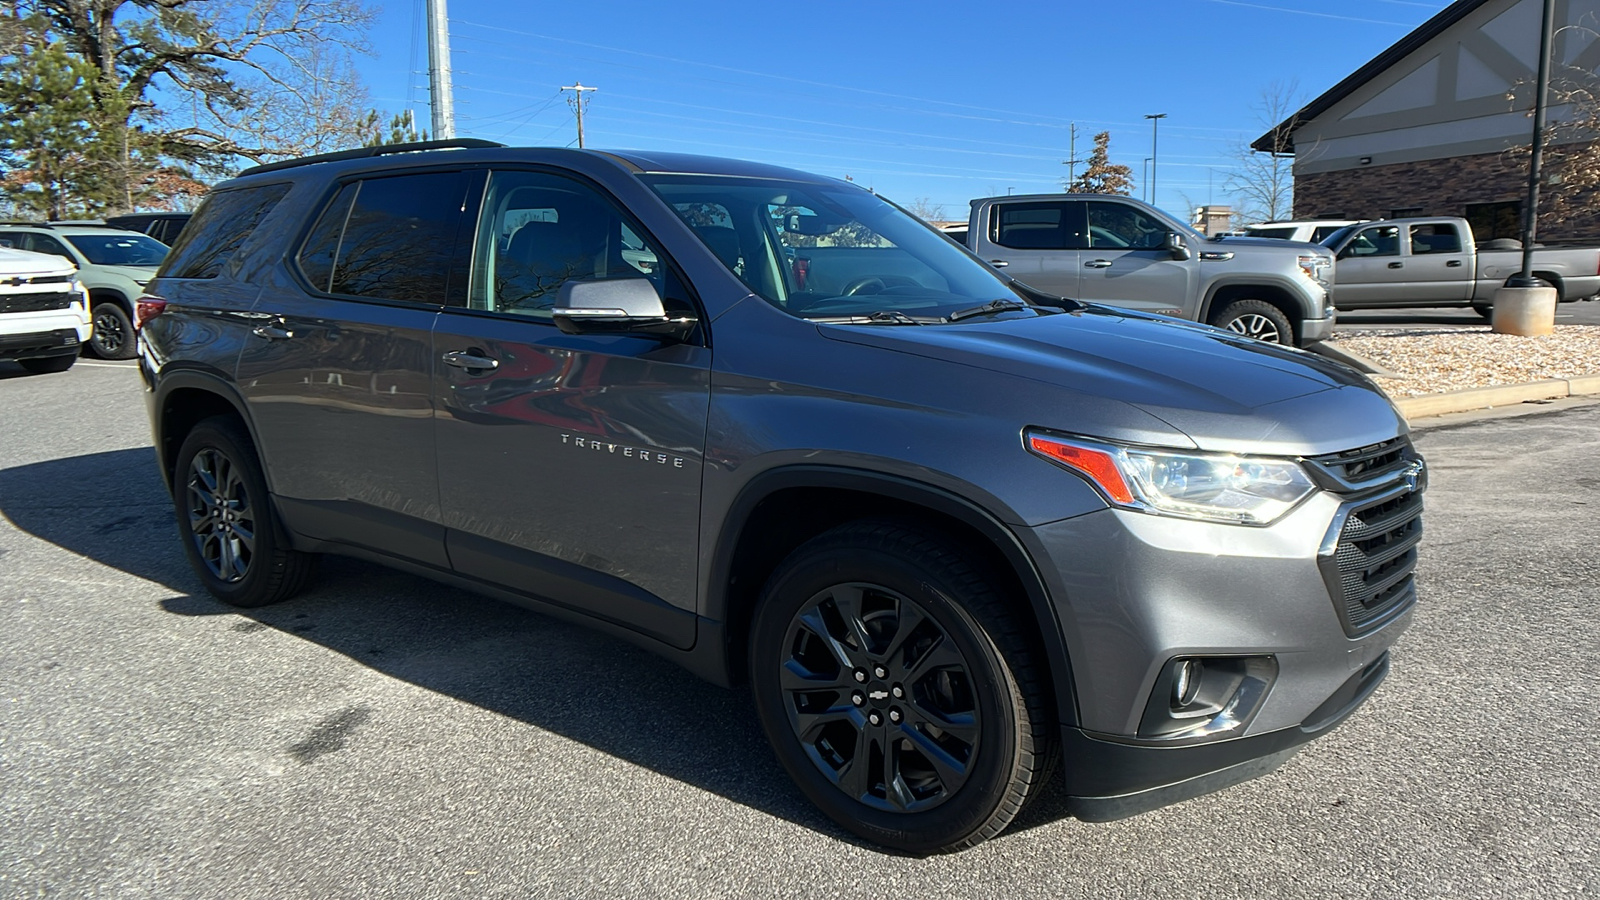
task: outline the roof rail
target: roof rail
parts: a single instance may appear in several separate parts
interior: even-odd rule
[[[468,149],[499,148],[507,145],[497,142],[472,138],[462,138],[404,143],[354,149],[286,160],[258,165],[244,170],[238,174],[244,176],[280,170],[318,163],[367,158],[390,154],[441,149]]]
[[[0,226],[20,226],[52,229],[53,225],[46,222],[22,220],[8,220],[4,221],[0,221]]]

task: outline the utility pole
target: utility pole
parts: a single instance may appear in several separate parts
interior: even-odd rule
[[[1156,205],[1156,182],[1158,125],[1160,119],[1166,118],[1167,114],[1155,114],[1145,115],[1144,118],[1152,120],[1152,152],[1150,170],[1150,198],[1148,202],[1152,205]]]
[[[579,149],[584,149],[584,133],[583,118],[584,108],[587,101],[583,93],[599,90],[594,87],[584,87],[579,80],[572,86],[562,86],[561,91],[574,91],[574,96],[568,100],[570,106],[575,110],[576,116],[578,145]]]
[[[1081,161],[1076,157],[1075,148],[1077,129],[1076,122],[1070,124],[1069,133],[1069,159],[1062,162],[1069,166],[1068,191],[1075,180],[1075,169],[1076,163]]]
[[[1554,1],[1544,0],[1542,9],[1540,55],[1537,71],[1527,199],[1522,218],[1522,234],[1523,248],[1520,272],[1506,281],[1506,286],[1524,288],[1548,286],[1546,282],[1532,274],[1532,258],[1537,230],[1538,205],[1546,124],[1549,86],[1549,63]]]
[[[430,91],[433,136],[437,139],[451,139],[455,137],[455,128],[446,0],[427,0]]]

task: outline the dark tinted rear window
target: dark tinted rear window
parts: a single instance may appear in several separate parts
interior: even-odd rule
[[[212,193],[204,202],[169,254],[160,272],[161,277],[188,278],[214,278],[266,215],[290,190],[289,184],[271,184]]]
[[[361,182],[348,216],[334,261],[331,293],[388,300],[436,304],[444,304],[457,231],[468,186],[468,176],[462,172],[443,172],[376,178]]]

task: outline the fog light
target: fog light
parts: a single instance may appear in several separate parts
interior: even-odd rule
[[[1277,662],[1270,656],[1179,657],[1169,660],[1163,667],[1150,694],[1138,731],[1138,737],[1163,741],[1184,740],[1203,740],[1228,736],[1241,731],[1257,711],[1277,673]]]

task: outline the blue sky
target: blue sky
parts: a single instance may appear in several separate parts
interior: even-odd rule
[[[1111,157],[1142,178],[1151,147],[1150,113],[1167,113],[1160,124],[1155,201],[1180,214],[1186,201],[1228,203],[1225,185],[1235,147],[1265,131],[1255,107],[1271,82],[1297,82],[1302,100],[1320,94],[1447,5],[1446,0],[1374,0],[1338,5],[1307,0],[1145,0],[1138,2],[983,0],[976,2],[654,2],[522,3],[505,0],[449,0],[458,133],[518,145],[565,146],[575,143],[573,116],[557,89],[577,81],[598,87],[586,110],[586,146],[605,149],[640,148],[740,157],[853,179],[905,204],[925,197],[952,218],[966,218],[967,200],[984,195],[1057,191],[1066,172],[1071,122],[1078,123],[1078,156],[1086,156],[1093,132],[1109,130]],[[385,110],[414,109],[420,122],[429,121],[423,0],[388,0],[371,32],[375,55],[360,64],[374,103]]]

